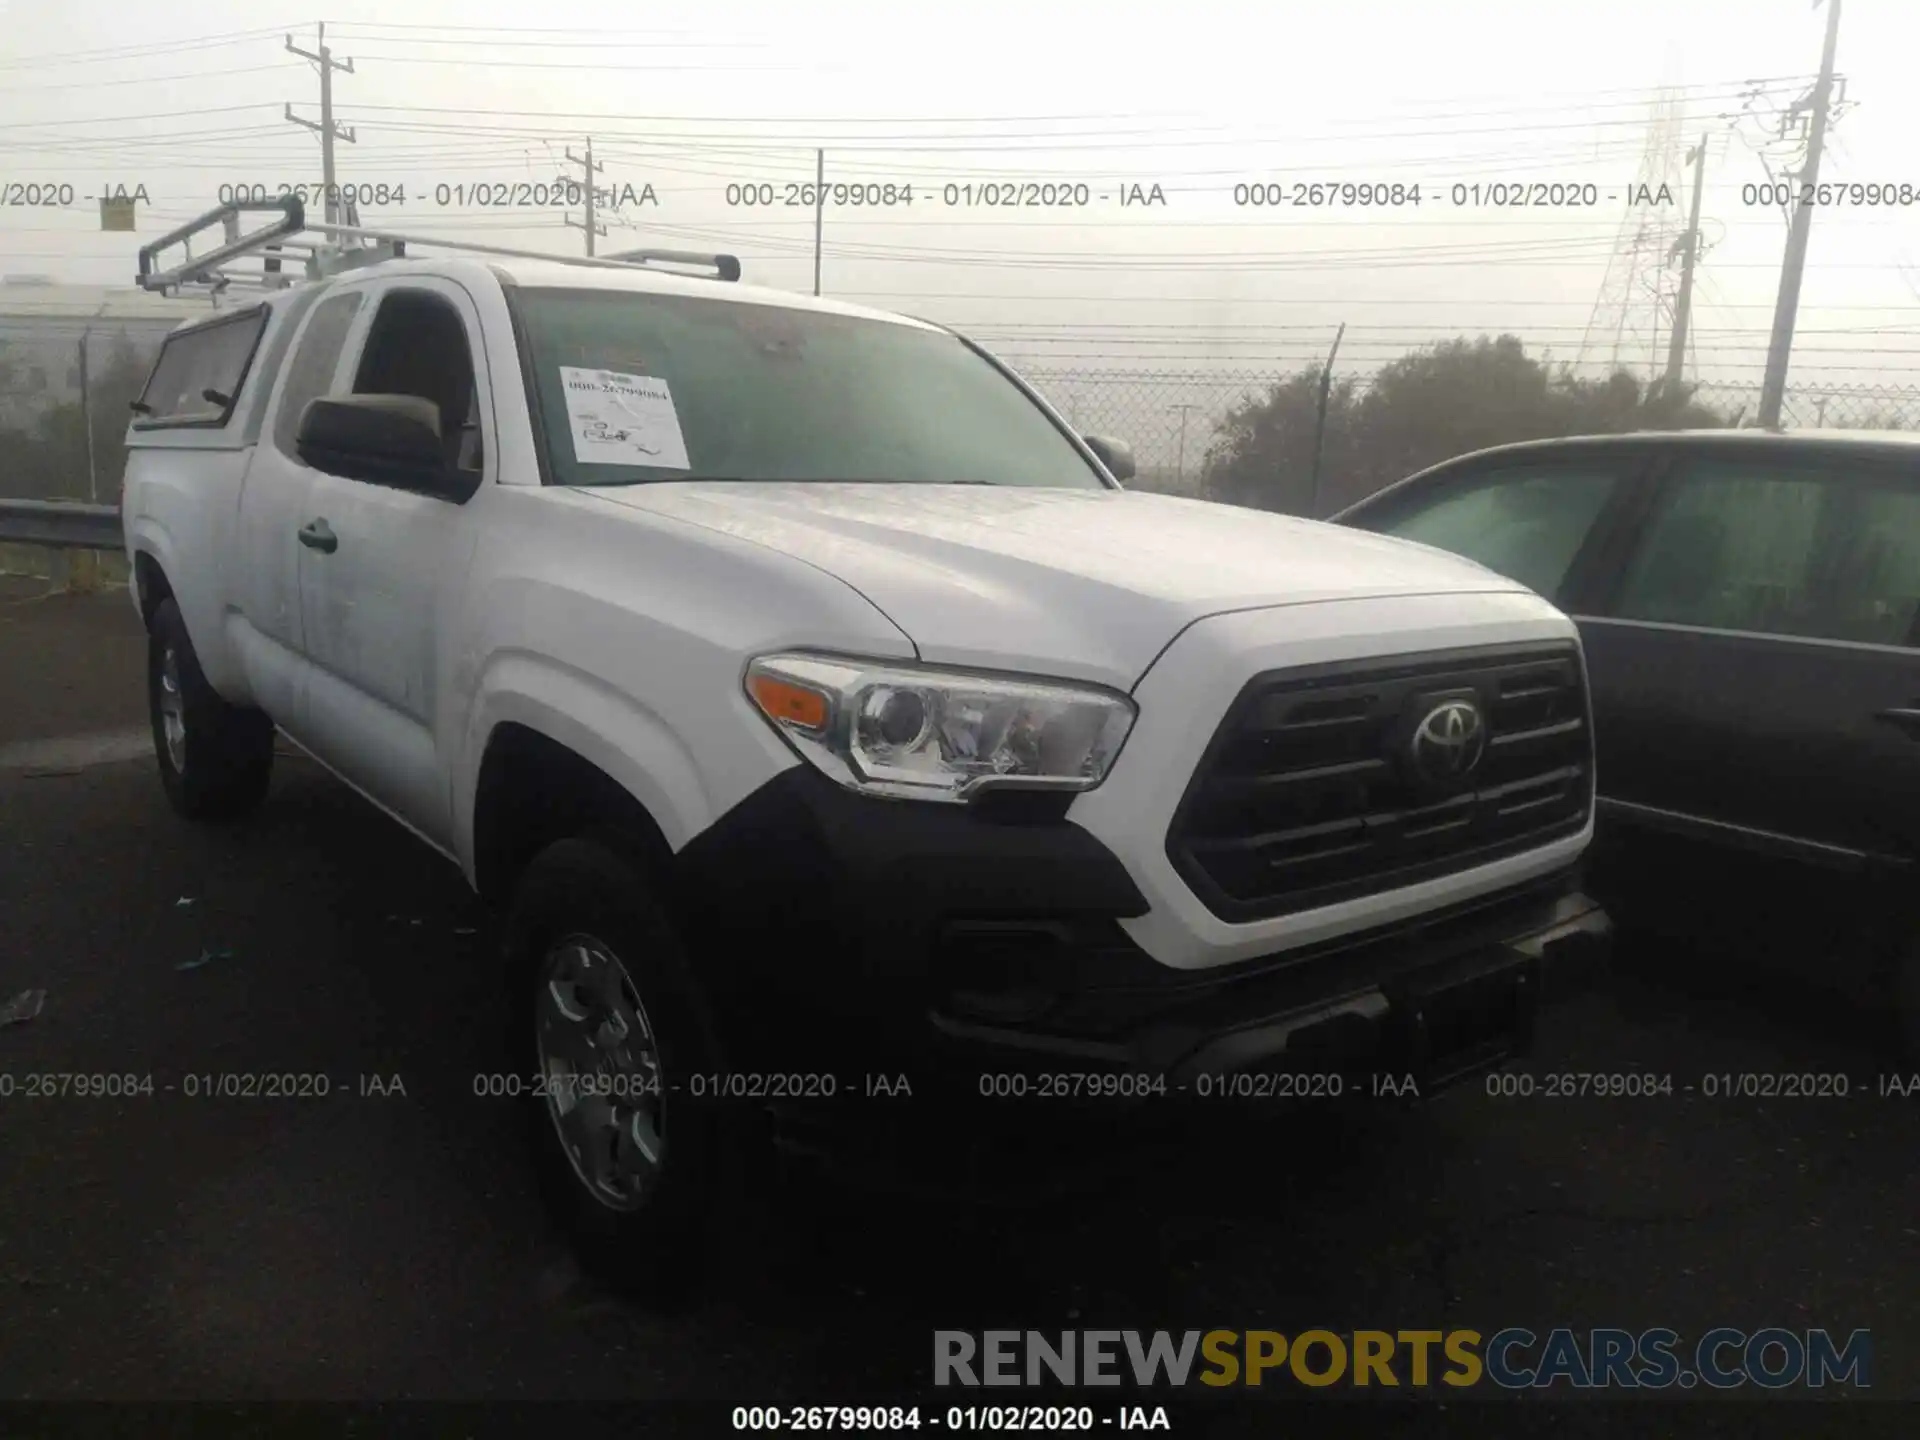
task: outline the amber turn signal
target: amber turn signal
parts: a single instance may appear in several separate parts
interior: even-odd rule
[[[769,717],[777,721],[816,731],[824,729],[828,721],[829,701],[821,692],[764,674],[757,674],[750,677],[749,688],[755,701]]]

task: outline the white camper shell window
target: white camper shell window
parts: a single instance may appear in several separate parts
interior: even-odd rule
[[[261,306],[171,334],[164,343],[145,389],[135,407],[134,429],[194,426],[212,428],[224,426],[232,415],[268,317],[268,306]]]

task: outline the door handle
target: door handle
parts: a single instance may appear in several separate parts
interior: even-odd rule
[[[1902,730],[1912,738],[1920,740],[1920,706],[1913,707],[1896,707],[1878,712],[1875,718]]]
[[[339,540],[323,517],[310,522],[298,531],[299,542],[308,548],[327,553],[334,553],[338,548]]]

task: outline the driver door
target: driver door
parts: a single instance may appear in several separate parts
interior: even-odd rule
[[[495,450],[490,385],[477,307],[462,286],[431,276],[365,281],[350,287],[366,295],[342,371],[341,394],[412,394],[437,406],[448,462],[475,473],[479,487],[463,502],[315,470],[301,525],[300,591],[309,674],[306,720],[309,748],[342,777],[441,849],[451,849],[452,832],[449,771],[439,737],[451,732],[452,627],[478,535],[475,513],[492,482]]]

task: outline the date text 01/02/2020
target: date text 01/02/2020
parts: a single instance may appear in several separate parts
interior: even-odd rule
[[[831,1072],[693,1072],[667,1082],[652,1074],[610,1075],[571,1073],[555,1075],[504,1073],[475,1073],[471,1092],[479,1098],[558,1097],[568,1095],[594,1098],[637,1099],[671,1093],[709,1100],[829,1100],[841,1098],[888,1099],[913,1097],[912,1085],[907,1075],[866,1073],[849,1079]]]
[[[583,183],[563,178],[551,181],[443,182],[425,185],[403,181],[360,182],[335,184],[281,181],[224,183],[216,189],[219,204],[263,204],[297,198],[304,206],[331,203],[400,208],[426,206],[437,208],[544,209],[583,206],[588,195]],[[592,195],[597,206],[608,209],[659,206],[659,196],[650,182],[611,181],[595,185]]]
[[[1039,1431],[1090,1432],[1097,1429],[1170,1431],[1173,1427],[1165,1406],[1132,1404],[1096,1407],[1089,1405],[1008,1405],[924,1407],[913,1405],[747,1405],[734,1407],[731,1414],[733,1430],[771,1432],[798,1431],[880,1432],[918,1431],[923,1427],[953,1431]]]
[[[1920,1096],[1920,1074],[1885,1073],[1863,1078],[1840,1072],[1812,1071],[1751,1072],[1709,1072],[1680,1084],[1671,1073],[1637,1072],[1602,1073],[1582,1072],[1532,1072],[1511,1070],[1489,1073],[1484,1082],[1486,1093],[1493,1098],[1515,1099],[1636,1098],[1646,1097],[1675,1098],[1789,1100],[1906,1099]]]
[[[950,208],[1027,209],[1086,208],[1097,204],[1162,208],[1168,204],[1164,187],[1156,181],[1031,181],[1015,180],[949,183],[941,185],[871,181],[813,183],[745,180],[726,184],[722,197],[729,208],[886,208],[936,205]]]
[[[1589,209],[1619,203],[1627,209],[1660,209],[1678,205],[1678,198],[1669,187],[1637,183],[1627,186],[1604,186],[1594,181],[1530,180],[1438,183],[1404,182],[1372,177],[1360,180],[1303,180],[1251,179],[1235,183],[1230,194],[1235,208],[1274,211],[1438,206],[1471,209]]]
[[[325,1072],[189,1072],[163,1082],[150,1073],[0,1072],[0,1100],[126,1099],[171,1096],[187,1099],[283,1100],[324,1100],[334,1096],[362,1098],[406,1098],[408,1091],[400,1074],[363,1074],[341,1080]]]

